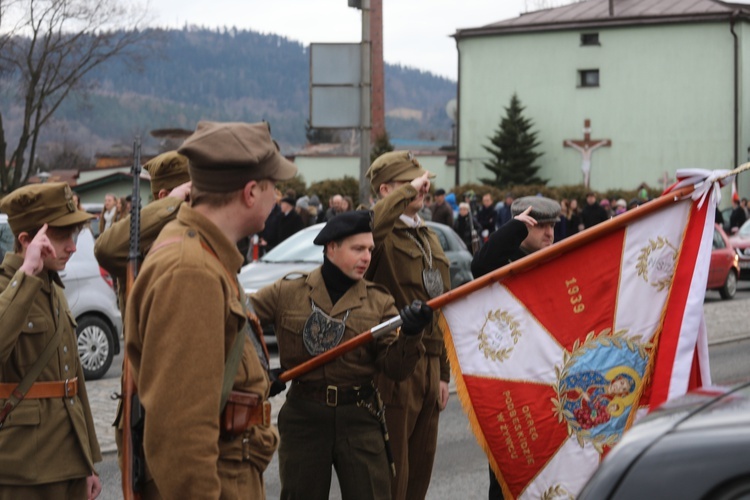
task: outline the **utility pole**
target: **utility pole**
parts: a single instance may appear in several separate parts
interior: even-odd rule
[[[370,27],[370,0],[361,0],[362,21],[361,64],[360,96],[361,100],[361,117],[359,130],[360,140],[360,191],[359,196],[361,204],[367,205],[370,195],[370,186],[366,176],[367,171],[370,165],[370,157],[371,101],[371,50]]]

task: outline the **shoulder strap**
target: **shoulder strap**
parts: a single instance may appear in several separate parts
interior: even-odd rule
[[[225,362],[224,378],[223,379],[221,395],[220,412],[223,412],[233,385],[235,375],[237,372],[243,351],[245,332],[245,328],[243,330],[237,333],[235,340]]]
[[[0,430],[6,418],[24,398],[30,388],[39,376],[44,367],[45,367],[58,347],[61,341],[62,325],[62,321],[58,321],[57,327],[53,336],[44,349],[40,356],[15,389],[0,412]],[[60,308],[60,301],[58,296],[58,311]]]

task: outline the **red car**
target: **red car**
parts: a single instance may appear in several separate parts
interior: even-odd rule
[[[709,272],[707,285],[707,289],[714,290],[719,290],[722,299],[732,299],[736,293],[737,283],[740,273],[739,261],[738,256],[724,231],[718,223],[715,227]]]
[[[740,227],[739,231],[731,236],[730,241],[738,256],[741,273],[740,275],[741,279],[750,279],[750,219]]]

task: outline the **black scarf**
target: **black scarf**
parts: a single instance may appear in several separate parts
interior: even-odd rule
[[[356,282],[356,281],[347,276],[334,264],[326,257],[324,257],[324,262],[321,268],[321,273],[327,290],[333,304],[335,305],[338,301]]]

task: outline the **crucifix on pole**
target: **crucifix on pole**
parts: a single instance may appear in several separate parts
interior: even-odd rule
[[[608,139],[591,139],[590,134],[591,128],[590,119],[585,119],[584,124],[584,140],[563,140],[563,147],[570,147],[580,152],[582,156],[582,164],[581,168],[584,176],[584,185],[588,190],[589,186],[591,165],[591,156],[593,151],[601,147],[611,147],[612,141]]]

